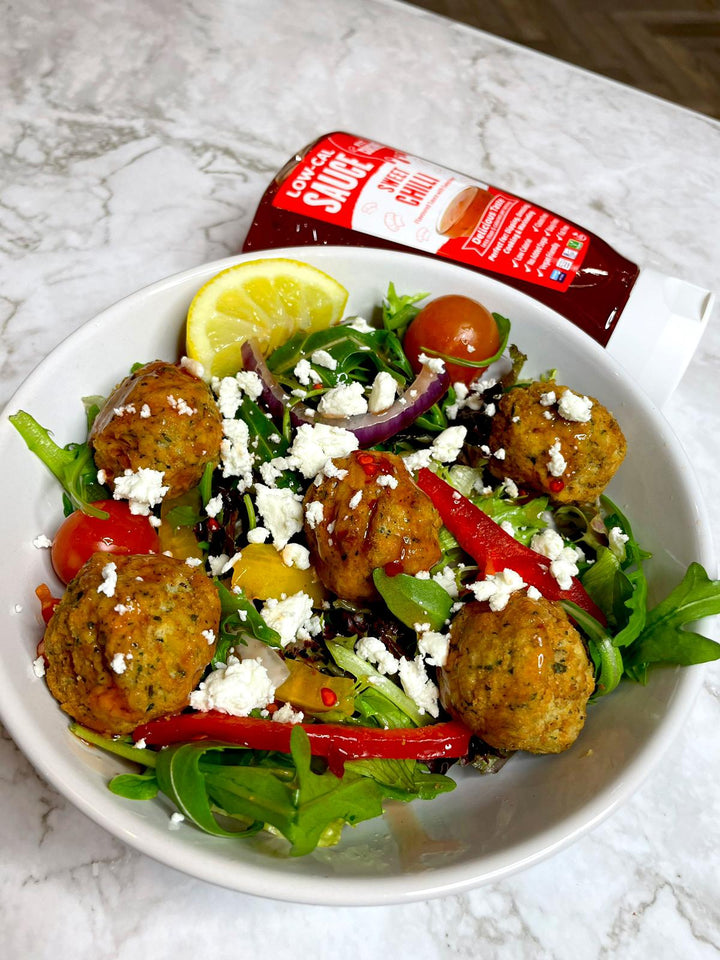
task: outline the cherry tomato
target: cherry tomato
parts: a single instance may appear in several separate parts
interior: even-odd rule
[[[93,504],[110,515],[106,519],[96,518],[78,511],[67,517],[58,530],[52,544],[51,557],[53,566],[60,579],[65,583],[69,583],[92,554],[99,551],[121,554],[146,554],[159,551],[159,543],[157,535],[146,516],[132,514],[127,503],[123,501],[105,500]]]
[[[418,355],[429,350],[474,361],[478,361],[495,354],[500,347],[500,337],[497,326],[490,312],[480,303],[467,297],[459,295],[448,295],[437,298],[426,305],[410,324],[403,340],[404,350],[415,372],[422,370]],[[446,368],[453,382],[470,383],[482,374],[484,368],[468,367],[447,363]]]

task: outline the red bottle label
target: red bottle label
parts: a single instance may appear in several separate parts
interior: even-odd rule
[[[590,236],[552,213],[504,191],[375,142],[336,132],[316,143],[279,188],[271,203],[278,208],[383,239],[560,292],[567,290],[581,266],[590,245]]]

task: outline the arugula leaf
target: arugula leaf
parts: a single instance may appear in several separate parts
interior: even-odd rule
[[[456,786],[455,782],[445,775],[429,773],[416,759],[396,759],[374,758],[346,762],[345,767],[346,775],[349,773],[370,778],[383,786],[383,791],[386,797],[403,801],[418,799],[430,800],[442,793],[451,792]]]
[[[535,534],[543,531],[548,526],[542,515],[547,509],[548,497],[539,497],[523,503],[502,496],[502,488],[498,487],[491,496],[475,496],[470,498],[475,505],[499,524],[505,521],[510,522],[514,529],[513,537],[525,545],[529,544]]]
[[[21,410],[8,418],[20,434],[31,452],[37,455],[59,481],[75,509],[80,509],[86,514],[104,519],[108,516],[106,512],[92,506],[92,502],[110,498],[109,490],[97,483],[97,471],[89,445],[85,443],[71,443],[62,448],[56,444],[48,430],[43,427],[29,414]]]
[[[596,687],[591,699],[593,700],[612,692],[618,685],[623,675],[624,667],[622,655],[605,629],[597,620],[573,602],[561,600],[561,606],[583,631],[587,637],[588,647],[595,669]]]
[[[394,332],[401,340],[410,323],[421,310],[414,305],[426,298],[429,294],[425,292],[409,295],[398,295],[392,282],[390,282],[383,302],[382,317],[383,326],[386,330]]]
[[[111,792],[126,799],[137,800],[150,800],[157,796],[160,789],[154,769],[141,774],[121,774],[116,776],[109,781],[108,786]]]
[[[700,634],[684,629],[687,625],[705,617],[720,614],[720,580],[712,581],[699,563],[691,563],[683,579],[665,599],[648,612],[644,628],[635,641],[629,646],[625,655],[628,668],[634,676],[643,679],[648,664],[662,662],[684,665],[696,664],[720,659],[720,644]]]
[[[373,570],[373,579],[375,586],[391,613],[404,624],[412,629],[418,623],[429,623],[431,630],[439,630],[448,618],[453,601],[449,594],[442,586],[432,579],[422,580],[406,574],[398,574],[392,577],[388,576],[381,567]]]

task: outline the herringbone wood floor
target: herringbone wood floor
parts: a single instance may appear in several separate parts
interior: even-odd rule
[[[568,0],[408,0],[413,4],[583,67],[714,117],[720,118],[720,0]]]

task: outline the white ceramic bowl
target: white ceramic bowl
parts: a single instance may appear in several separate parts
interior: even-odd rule
[[[182,351],[185,312],[196,290],[211,276],[248,255],[208,264],[154,284],[110,307],[63,342],[39,365],[7,405],[0,426],[0,500],[4,505],[4,549],[0,555],[0,712],[10,733],[43,776],[97,823],[142,852],[197,877],[247,893],[314,904],[377,904],[415,900],[463,890],[507,875],[556,851],[607,816],[639,785],[671,741],[689,709],[700,678],[699,669],[657,668],[646,688],[625,682],[613,695],[591,707],[586,729],[574,747],[558,757],[515,756],[498,775],[482,777],[466,771],[457,771],[458,789],[434,801],[395,806],[382,818],[345,831],[341,845],[296,860],[279,855],[276,845],[259,840],[239,842],[210,838],[184,823],[178,831],[168,831],[169,806],[164,800],[133,802],[113,796],[105,785],[123,762],[82,744],[68,732],[66,719],[31,666],[42,629],[33,588],[44,580],[59,590],[47,552],[31,544],[40,532],[52,536],[62,517],[59,487],[8,422],[7,415],[24,408],[53,431],[60,444],[84,438],[83,394],[106,394],[135,361],[176,358]],[[474,297],[513,320],[512,338],[529,355],[528,372],[537,374],[556,366],[560,381],[601,399],[616,415],[626,435],[630,451],[609,492],[630,517],[641,543],[655,555],[649,569],[652,597],[658,597],[678,580],[691,560],[712,566],[712,546],[689,466],[665,420],[602,349],[560,316],[508,287],[454,265],[402,253],[346,248],[306,248],[271,252],[311,262],[334,276],[350,290],[348,312],[368,315],[392,280],[400,292],[460,293]]]

